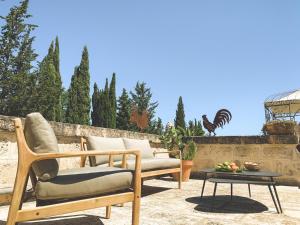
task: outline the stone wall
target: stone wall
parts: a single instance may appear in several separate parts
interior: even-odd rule
[[[297,136],[232,136],[230,137],[193,137],[193,140],[197,143],[198,151],[194,160],[193,175],[200,176],[199,171],[201,168],[214,167],[217,163],[225,161],[236,161],[240,163],[247,161],[251,161],[260,162],[262,169],[277,171],[283,175],[279,180],[280,184],[295,185],[300,185],[300,153],[294,148],[298,142]],[[107,137],[124,137],[140,139],[148,139],[153,147],[160,147],[160,142],[158,136],[154,135],[110,129],[62,123],[50,122],[58,138],[60,151],[79,151],[80,148],[79,143],[81,136],[93,135]],[[12,187],[15,178],[17,162],[17,148],[12,117],[0,116],[0,189],[4,187]],[[70,168],[79,166],[79,159],[76,158],[60,159],[60,169]]]
[[[275,171],[283,175],[276,180],[281,184],[290,185],[295,185],[300,186],[300,154],[295,148],[298,141],[297,136],[282,136],[247,136],[239,137],[241,136],[231,137],[194,137],[193,139],[197,144],[198,151],[194,161],[194,166],[192,170],[194,176],[202,176],[199,172],[200,169],[212,167],[221,162],[228,161],[234,161],[241,165],[246,161],[251,161],[258,162],[263,170]]]
[[[73,124],[50,122],[50,123],[53,128],[58,139],[60,151],[80,151],[80,137],[85,136],[92,135],[106,137],[123,137],[139,139],[148,139],[153,147],[159,146],[159,137],[156,135],[147,134],[143,133],[132,132],[121,130],[96,127]],[[15,177],[17,166],[17,147],[14,129],[13,121],[14,117],[0,116],[0,189],[7,187],[12,187]],[[68,158],[66,159],[60,159],[60,169],[70,168],[75,167],[79,167],[80,158]]]

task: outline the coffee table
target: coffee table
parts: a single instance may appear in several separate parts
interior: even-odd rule
[[[263,185],[268,186],[272,199],[278,213],[283,213],[281,205],[278,194],[276,188],[276,183],[274,180],[275,177],[281,176],[281,174],[273,172],[265,171],[248,171],[246,170],[239,173],[227,172],[221,172],[215,171],[215,168],[210,168],[206,169],[203,169],[199,171],[204,174],[204,179],[201,194],[201,199],[203,196],[206,180],[210,182],[214,183],[214,187],[213,198],[216,194],[217,184],[220,183],[229,183],[231,187],[231,200],[233,193],[233,184],[247,184],[248,186],[249,195],[251,198],[251,191],[250,184],[259,185]],[[214,178],[208,178],[208,174],[214,175]],[[274,190],[275,198],[272,190],[272,186]]]

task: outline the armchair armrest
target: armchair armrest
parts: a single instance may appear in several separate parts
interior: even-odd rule
[[[120,155],[129,154],[134,155],[137,157],[135,158],[140,158],[140,151],[138,150],[118,150],[102,151],[92,150],[94,151],[89,151],[73,152],[53,153],[33,153],[33,161],[38,161],[48,159],[62,158],[77,157],[89,156],[104,155]]]

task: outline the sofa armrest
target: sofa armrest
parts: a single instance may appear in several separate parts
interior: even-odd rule
[[[166,150],[167,151],[155,151],[153,152],[154,156],[158,154],[164,154],[169,153],[167,154],[174,153],[176,154],[174,155],[179,155],[179,159],[182,159],[181,152],[180,150],[174,150],[170,151]]]

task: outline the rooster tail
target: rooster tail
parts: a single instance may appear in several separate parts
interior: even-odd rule
[[[218,127],[224,128],[223,127],[226,123],[230,123],[229,122],[232,118],[232,116],[229,110],[225,109],[222,109],[217,112],[213,122],[213,124],[217,126]]]

